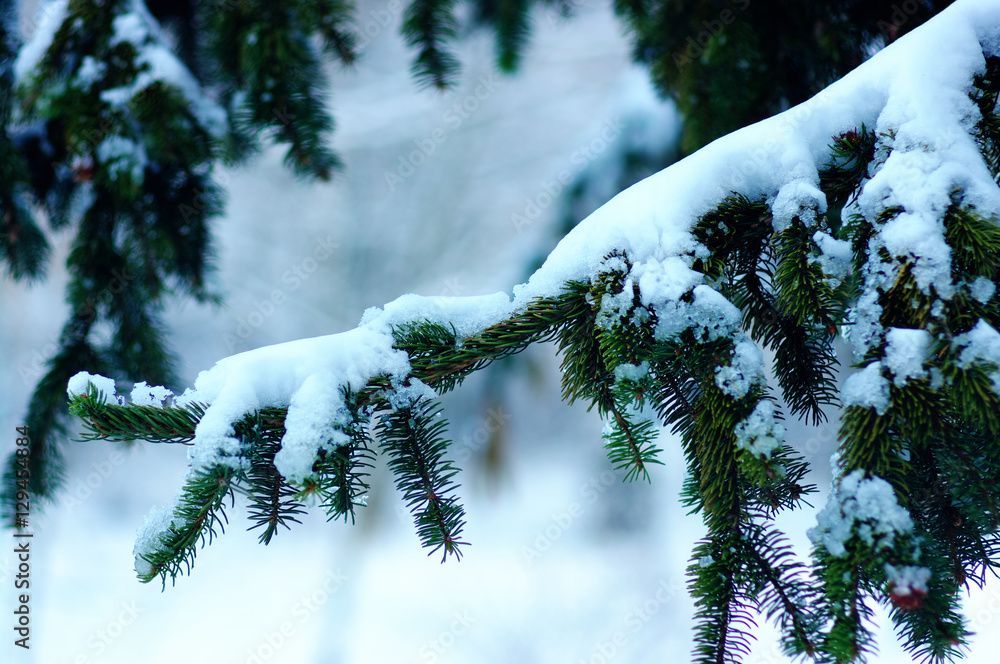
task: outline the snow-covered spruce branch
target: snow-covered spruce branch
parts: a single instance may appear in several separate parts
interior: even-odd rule
[[[693,554],[689,586],[697,604],[696,659],[700,662],[736,661],[749,647],[753,617],[761,612],[780,625],[785,651],[825,662],[858,661],[871,651],[871,601],[886,603],[908,649],[935,662],[960,655],[970,636],[958,607],[958,591],[997,566],[1000,492],[1000,187],[1000,122],[995,108],[1000,87],[1000,6],[981,0],[962,0],[805,104],[728,136],[621,194],[582,222],[514,295],[432,299],[409,295],[365,314],[358,328],[339,334],[262,348],[221,360],[179,398],[140,383],[126,405],[111,379],[80,374],[69,385],[72,410],[86,422],[87,437],[189,443],[191,469],[175,504],[150,516],[136,546],[137,570],[144,581],[189,570],[199,544],[225,524],[224,505],[237,491],[249,493],[263,542],[295,519],[307,494],[318,495],[331,518],[351,518],[367,491],[366,473],[376,452],[386,453],[425,547],[460,557],[464,517],[435,400],[476,369],[538,341],[555,340],[562,355],[564,399],[588,401],[604,417],[609,458],[632,479],[647,478],[657,452],[653,427],[641,417],[645,404],[680,437],[689,471],[681,499],[703,516],[708,532]],[[772,350],[780,396],[792,414],[820,421],[825,407],[841,406],[840,446],[832,494],[810,536],[814,546],[810,565],[796,560],[772,517],[799,504],[808,492],[806,463],[785,440],[779,401],[766,383],[761,345]],[[833,341],[839,332],[852,343],[857,367],[837,396]]]

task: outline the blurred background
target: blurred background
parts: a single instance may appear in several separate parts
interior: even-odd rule
[[[65,445],[67,481],[47,510],[32,513],[31,650],[15,648],[5,621],[0,661],[49,663],[162,662],[370,664],[419,662],[553,664],[685,661],[690,653],[691,606],[683,574],[702,525],[677,505],[684,470],[678,443],[663,431],[664,466],[652,469],[652,483],[624,484],[605,458],[597,415],[562,402],[554,347],[540,346],[473,376],[444,402],[459,467],[471,545],[461,561],[443,564],[420,549],[411,521],[383,465],[375,470],[369,502],[354,527],[312,514],[264,547],[246,529],[245,506],[236,501],[225,533],[199,554],[193,573],[167,588],[135,581],[132,553],[135,532],[151,508],[171,502],[187,466],[182,446],[75,443]],[[282,150],[270,148],[246,165],[213,174],[229,199],[224,216],[216,221],[219,306],[174,300],[166,315],[183,385],[227,355],[274,343],[351,329],[365,310],[405,293],[456,296],[508,291],[528,276],[570,226],[632,181],[666,165],[683,152],[681,114],[672,102],[662,100],[608,5],[589,1],[572,3],[572,19],[554,6],[535,8],[532,41],[516,76],[497,73],[492,35],[473,31],[457,44],[463,68],[454,88],[443,93],[419,88],[406,67],[410,54],[399,37],[399,13],[364,40],[363,56],[353,68],[329,67],[337,126],[332,145],[347,167],[329,183],[303,182],[282,165]],[[9,453],[31,394],[68,313],[63,297],[69,233],[55,234],[48,280],[30,285],[0,280],[0,433],[0,452]],[[977,633],[968,662],[994,662],[1000,642],[1000,586],[994,582],[969,596],[966,610]],[[789,425],[789,438],[816,469],[815,483],[827,486],[836,428]],[[8,530],[0,560],[0,606],[11,623],[16,563]],[[781,525],[805,556],[813,512],[784,515]],[[773,632],[763,621],[750,663],[783,662]],[[881,613],[880,662],[908,662]],[[386,15],[387,4],[373,0],[359,5],[360,20]],[[553,197],[553,185],[568,173],[574,184]]]

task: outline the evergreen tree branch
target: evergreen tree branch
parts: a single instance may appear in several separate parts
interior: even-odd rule
[[[417,80],[442,90],[449,88],[459,70],[458,60],[446,48],[447,43],[455,38],[458,27],[454,0],[412,0],[405,12],[402,33],[408,45],[419,50],[412,66],[412,71]]]
[[[458,470],[443,457],[448,443],[440,436],[446,425],[443,419],[437,419],[441,411],[431,402],[419,402],[396,410],[377,419],[376,429],[381,443],[389,458],[389,465],[396,475],[396,484],[414,515],[417,532],[423,546],[431,549],[430,553],[442,550],[442,563],[450,554],[460,560],[462,552],[460,547],[469,544],[460,538],[464,525],[464,511],[453,492],[459,487],[452,480]]]

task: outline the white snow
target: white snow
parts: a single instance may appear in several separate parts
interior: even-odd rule
[[[19,51],[14,66],[15,77],[20,82],[24,82],[30,75],[33,69],[40,63],[51,44],[56,33],[65,20],[69,0],[53,0],[46,5],[42,18],[38,23],[35,31]]]
[[[816,231],[812,238],[820,250],[819,256],[815,259],[823,270],[825,274],[838,281],[846,278],[850,272],[853,254],[850,242],[843,240],[839,240],[827,233],[820,231]]]
[[[634,296],[633,291],[634,287],[633,279],[629,278],[624,282],[622,290],[617,293],[607,292],[603,294],[600,307],[596,319],[596,325],[602,328],[611,329],[620,323],[622,318],[632,307]]]
[[[87,372],[79,372],[68,381],[67,388],[67,393],[70,398],[87,394],[88,387],[93,386],[97,391],[98,398],[101,403],[119,403],[119,398],[116,394],[115,380],[99,375],[94,375]]]
[[[148,514],[142,527],[137,531],[135,544],[133,550],[135,569],[138,575],[145,577],[153,572],[152,565],[142,556],[147,556],[161,549],[162,545],[160,539],[161,534],[165,534],[169,527],[184,525],[175,520],[173,516],[176,505],[168,505],[155,508]]]
[[[887,343],[884,364],[894,375],[893,382],[897,387],[903,386],[908,380],[928,377],[927,370],[922,366],[929,354],[931,339],[930,333],[925,330],[916,329],[890,328],[885,335]]]
[[[82,60],[79,68],[74,79],[74,85],[84,90],[88,90],[97,82],[102,78],[107,69],[106,64],[98,61],[90,55],[86,55]]]
[[[703,282],[703,275],[691,269],[687,260],[678,256],[670,256],[661,260],[653,259],[635,264],[631,273],[639,285],[642,303],[655,306],[677,301],[686,293]]]
[[[957,336],[952,340],[955,346],[962,349],[959,356],[959,360],[963,368],[967,368],[975,362],[984,362],[994,367],[990,374],[994,392],[1000,396],[1000,333],[985,321],[981,320],[968,332]]]
[[[839,557],[846,555],[846,543],[855,536],[862,540],[868,547],[875,550],[893,545],[895,535],[909,533],[913,528],[913,522],[908,512],[898,504],[892,486],[882,478],[873,475],[866,478],[864,469],[857,469],[841,479],[835,486],[827,503],[817,517],[818,525],[808,531],[808,537],[815,544],[824,547],[832,556]]]
[[[437,395],[433,389],[415,377],[409,379],[409,385],[405,385],[397,378],[391,379],[392,389],[387,392],[386,396],[394,410],[398,410],[410,407],[418,403],[420,399],[429,400],[434,399]]]
[[[300,389],[293,394],[286,423],[286,432],[281,441],[281,448],[275,456],[275,467],[288,482],[300,483],[312,474],[312,467],[320,450],[332,451],[335,447],[349,442],[350,438],[345,430],[351,423],[351,414],[345,404],[335,376],[328,374],[313,374],[306,379]]]
[[[891,588],[891,593],[896,596],[908,596],[914,593],[926,594],[928,590],[927,583],[931,577],[931,572],[927,567],[908,565],[896,567],[887,563],[883,566]]]
[[[491,295],[468,297],[427,297],[411,294],[401,296],[381,308],[373,307],[366,310],[359,325],[381,333],[387,333],[391,327],[397,327],[416,320],[424,320],[452,327],[460,339],[474,335],[510,316],[514,310],[509,295],[499,292]]]
[[[622,381],[630,381],[634,383],[638,382],[648,375],[650,367],[648,361],[644,361],[637,365],[626,363],[618,364],[614,369],[614,374],[616,383]]]
[[[109,45],[114,46],[124,42],[130,43],[137,48],[141,48],[149,37],[150,33],[147,24],[150,18],[142,8],[133,3],[131,8],[132,12],[116,16],[112,23],[114,32]],[[145,15],[140,15],[137,11],[141,11]]]
[[[996,285],[992,281],[985,277],[979,276],[969,284],[970,294],[980,303],[985,304],[992,298],[996,291]]]
[[[190,71],[168,48],[158,23],[141,2],[133,0],[129,6],[129,12],[117,16],[113,22],[115,33],[111,41],[112,45],[123,42],[131,43],[137,49],[136,63],[141,69],[132,84],[102,91],[100,99],[114,106],[123,106],[155,82],[162,82],[177,88],[186,99],[196,120],[205,131],[218,138],[224,137],[228,127],[228,121],[224,109],[208,97]]]
[[[776,421],[776,411],[773,401],[762,399],[749,416],[735,427],[736,443],[738,448],[747,450],[758,457],[769,458],[773,451],[781,446],[784,441],[785,433],[785,428]]]
[[[360,391],[373,376],[382,375],[404,378],[409,371],[409,360],[404,352],[392,349],[393,339],[384,325],[376,331],[371,324],[339,334],[302,340],[260,348],[223,359],[210,370],[201,372],[196,381],[194,392],[186,396],[186,400],[211,404],[196,428],[194,443],[190,450],[193,467],[199,469],[221,463],[239,463],[230,456],[239,452],[241,443],[233,436],[232,423],[252,411],[269,406],[289,406],[287,427],[291,442],[300,435],[296,428],[297,422],[309,427],[314,418],[306,413],[299,413],[300,408],[309,409],[321,398],[325,411],[335,408],[335,401],[328,391],[342,385]]]
[[[878,303],[879,291],[873,288],[862,293],[849,315],[848,319],[853,319],[853,323],[849,328],[849,336],[852,346],[855,360],[859,360],[865,356],[872,346],[880,341],[883,333],[883,328],[880,323],[882,308]],[[879,279],[870,277],[873,272],[870,262],[863,267],[863,274],[868,284],[874,283]]]
[[[717,368],[715,382],[722,391],[736,399],[744,397],[754,385],[763,384],[765,380],[764,373],[763,356],[759,348],[747,337],[742,334],[740,340],[735,345],[732,358],[729,365]]]
[[[148,160],[143,146],[128,138],[112,134],[105,137],[96,148],[96,156],[98,161],[104,165],[112,180],[116,179],[121,172],[129,172],[133,184],[141,184],[144,178],[144,170]]]
[[[876,361],[848,377],[842,388],[842,402],[844,406],[858,406],[875,409],[880,416],[885,414],[890,404],[890,393],[889,382],[881,373],[883,363]]]
[[[782,186],[770,205],[772,212],[772,227],[776,233],[780,233],[787,229],[796,217],[810,227],[816,226],[817,214],[824,214],[827,209],[826,197],[819,188],[818,172],[815,176],[790,181]]]
[[[173,396],[173,393],[167,388],[160,386],[150,386],[144,381],[134,385],[130,395],[130,401],[135,405],[162,408],[166,399]]]
[[[659,318],[653,334],[660,340],[674,340],[684,331],[692,328],[696,330],[696,338],[709,341],[734,334],[738,328],[741,318],[740,311],[730,302],[709,286],[701,284],[695,287],[692,292],[694,299],[693,303],[688,303],[681,300],[669,301],[655,308]]]
[[[973,362],[979,360],[985,361],[993,364],[1000,365],[1000,333],[984,320],[980,320],[969,332],[956,336],[953,341],[956,346],[964,347],[959,358],[964,367],[968,367]]]

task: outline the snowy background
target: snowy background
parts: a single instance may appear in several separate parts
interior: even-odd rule
[[[140,444],[126,451],[107,443],[68,444],[69,483],[54,507],[32,515],[32,649],[26,653],[11,644],[14,559],[8,534],[0,558],[0,606],[5,617],[0,661],[53,663],[126,662],[465,663],[568,663],[687,661],[693,608],[686,594],[684,567],[702,527],[676,504],[684,470],[676,442],[664,432],[665,466],[652,469],[652,484],[624,485],[608,468],[596,415],[559,401],[558,363],[551,347],[530,348],[516,363],[475,376],[444,401],[460,464],[471,546],[459,564],[425,556],[384,466],[376,470],[370,502],[353,528],[312,515],[264,548],[246,530],[245,511],[238,503],[226,534],[200,553],[193,575],[166,589],[134,580],[133,536],[151,507],[171,501],[186,467],[185,448]],[[535,14],[536,38],[520,75],[505,79],[494,71],[491,39],[474,34],[461,47],[464,70],[459,86],[445,95],[419,90],[410,78],[397,24],[386,2],[369,2],[358,12],[371,37],[362,60],[352,71],[334,71],[335,146],[348,168],[330,184],[302,184],[282,168],[280,151],[267,152],[251,166],[217,175],[230,193],[226,217],[217,222],[219,278],[224,307],[176,306],[168,315],[185,382],[227,355],[263,345],[351,329],[366,309],[407,293],[462,296],[511,289],[555,243],[558,205],[544,195],[562,173],[603,168],[626,144],[668,142],[677,123],[672,109],[656,101],[642,72],[629,65],[627,45],[605,4],[579,3],[570,22],[545,11]],[[9,453],[29,395],[66,314],[62,299],[66,235],[45,283],[31,288],[0,281],[0,386],[0,452]],[[968,662],[994,662],[1000,641],[1000,587],[995,583],[966,602],[977,635]],[[831,426],[790,428],[789,436],[819,471],[815,481],[825,486],[836,432]],[[764,629],[749,663],[783,662],[770,629]],[[805,552],[805,532],[814,516],[786,514],[781,523]],[[885,631],[879,662],[910,661]]]

